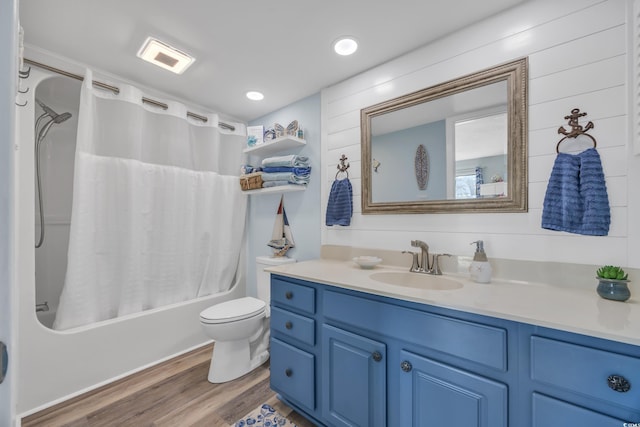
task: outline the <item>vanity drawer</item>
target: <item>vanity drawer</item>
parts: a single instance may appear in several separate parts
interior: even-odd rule
[[[537,336],[531,336],[531,376],[534,381],[546,384],[565,390],[637,411],[640,406],[640,358],[633,357]],[[623,377],[631,384],[631,388],[625,392],[615,391],[608,386],[608,378],[611,374]]]
[[[312,314],[315,313],[315,289],[313,288],[289,282],[272,276],[271,287],[271,300],[283,306],[289,307]]]
[[[270,379],[271,387],[276,391],[283,394],[287,398],[298,402],[311,410],[315,409],[314,355],[308,353],[272,337],[271,344]]]
[[[569,426],[594,427],[621,427],[625,425],[624,421],[580,407],[536,393],[534,393],[532,400],[532,427]]]
[[[507,371],[507,331],[502,328],[466,321],[372,300],[366,298],[329,291],[325,291],[323,309],[325,317],[400,340],[425,347],[502,371]]]
[[[309,318],[299,315],[290,312],[273,306],[271,313],[271,322],[270,320],[271,329],[290,337],[312,346],[315,344],[315,323],[314,319]]]

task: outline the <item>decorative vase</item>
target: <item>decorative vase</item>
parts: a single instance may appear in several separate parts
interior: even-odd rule
[[[600,281],[597,287],[597,292],[599,296],[606,299],[618,301],[625,301],[629,299],[631,295],[630,291],[627,285],[628,281],[629,280],[606,279],[598,277],[596,278]]]

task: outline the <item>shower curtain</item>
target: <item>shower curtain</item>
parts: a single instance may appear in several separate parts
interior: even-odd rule
[[[54,325],[54,329],[66,329],[228,290],[233,284],[239,260],[246,212],[246,197],[241,192],[237,177],[245,137],[237,130],[233,136],[225,134],[218,127],[218,117],[209,114],[207,123],[187,118],[185,105],[170,101],[166,110],[142,103],[143,92],[133,86],[121,85],[118,95],[92,87],[92,72],[87,70],[81,94],[74,178],[73,200],[67,272]]]

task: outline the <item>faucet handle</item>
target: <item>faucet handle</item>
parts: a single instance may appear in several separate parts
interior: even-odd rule
[[[431,270],[431,274],[438,275],[442,275],[442,272],[439,265],[439,257],[444,256],[450,257],[452,255],[445,253],[441,254],[434,254],[433,257],[433,265]]]
[[[403,254],[411,254],[412,256],[412,265],[409,271],[412,272],[418,271],[419,269],[418,257],[418,253],[411,251],[402,251]]]

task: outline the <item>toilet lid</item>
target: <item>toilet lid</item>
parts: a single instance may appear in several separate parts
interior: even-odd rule
[[[255,316],[264,312],[266,306],[265,302],[259,299],[251,297],[245,297],[236,299],[217,304],[204,310],[200,314],[201,322],[210,324],[231,322],[241,320]]]

